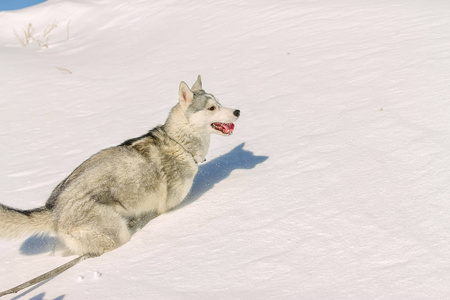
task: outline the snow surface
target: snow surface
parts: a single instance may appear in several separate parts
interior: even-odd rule
[[[202,165],[190,196],[176,209],[154,219],[125,245],[98,258],[86,260],[57,277],[4,299],[374,299],[450,299],[450,121],[450,4],[445,1],[309,1],[195,1],[52,0],[23,10],[0,13],[0,166],[0,202],[23,209],[42,206],[53,188],[84,160],[101,149],[118,144],[164,122],[170,108],[176,103],[178,84],[182,79],[192,85],[197,74],[202,74],[204,89],[215,94],[226,106],[239,108],[242,113],[233,137],[214,136],[206,163]],[[56,239],[34,237],[21,240],[0,240],[0,291],[9,288],[74,258],[50,254]],[[24,29],[33,35],[26,41]]]

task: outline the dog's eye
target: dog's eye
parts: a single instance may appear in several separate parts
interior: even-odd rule
[[[216,106],[212,106],[208,108],[208,110],[213,111],[216,109]]]

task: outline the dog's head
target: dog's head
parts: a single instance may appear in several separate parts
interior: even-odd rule
[[[205,92],[202,88],[201,76],[199,74],[197,80],[190,90],[185,82],[180,82],[179,93],[179,103],[188,121],[190,126],[205,128],[211,133],[226,135],[232,134],[234,130],[234,123],[240,115],[240,111],[236,109],[227,108],[221,105],[217,99],[211,94]]]

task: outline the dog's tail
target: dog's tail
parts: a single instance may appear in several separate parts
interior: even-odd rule
[[[13,238],[36,234],[54,232],[54,227],[51,216],[51,210],[45,207],[29,210],[19,210],[0,204],[0,237],[7,238]]]

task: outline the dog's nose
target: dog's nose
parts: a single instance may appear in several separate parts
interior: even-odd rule
[[[234,116],[239,117],[240,115],[240,110],[236,110],[233,112]]]

